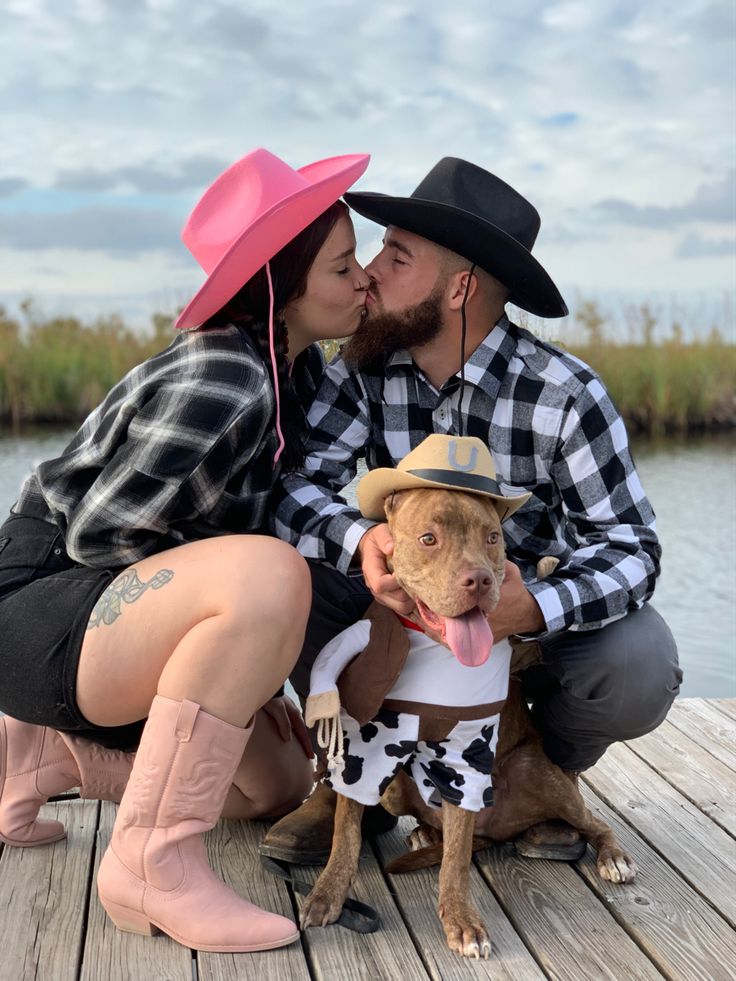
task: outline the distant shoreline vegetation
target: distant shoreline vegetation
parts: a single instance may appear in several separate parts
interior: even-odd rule
[[[588,300],[579,306],[574,317],[582,340],[573,344],[557,342],[590,365],[602,378],[632,435],[682,434],[736,428],[736,348],[714,327],[706,338],[686,341],[677,323],[672,323],[666,340],[654,340],[662,327],[646,302],[628,312],[629,340],[617,341],[610,336],[610,326],[596,303]],[[131,329],[117,316],[102,317],[87,325],[74,317],[37,318],[30,301],[23,304],[21,317],[12,318],[0,306],[0,426],[17,430],[28,424],[78,424],[104,397],[107,392],[125,372],[171,342],[174,316],[156,313],[146,334]],[[324,345],[328,358],[337,349],[337,343]]]

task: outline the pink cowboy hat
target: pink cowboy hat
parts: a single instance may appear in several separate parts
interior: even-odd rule
[[[225,170],[205,192],[191,213],[182,231],[182,239],[208,277],[178,317],[175,326],[179,329],[191,329],[200,325],[221,308],[248,280],[292,239],[335,202],[365,171],[370,158],[367,154],[344,155],[319,161],[296,170],[265,149],[256,149]]]

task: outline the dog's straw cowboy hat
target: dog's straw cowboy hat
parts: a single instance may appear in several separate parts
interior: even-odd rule
[[[367,154],[344,155],[321,160],[295,170],[269,151],[261,148],[249,153],[220,174],[202,196],[191,213],[182,231],[182,240],[207,275],[207,279],[181,313],[176,322],[177,329],[189,329],[199,326],[220,309],[262,267],[290,241],[336,201],[365,171],[370,158]]]
[[[508,497],[502,493],[498,484],[492,457],[486,445],[477,437],[463,437],[433,433],[402,459],[395,469],[378,467],[363,476],[357,486],[357,499],[360,510],[365,517],[377,520],[385,519],[384,500],[394,492],[418,488],[462,491],[491,498],[502,521],[510,516],[530,498],[530,492]]]
[[[458,254],[488,272],[510,290],[510,302],[538,316],[552,318],[566,316],[569,310],[552,279],[531,252],[540,227],[540,217],[533,205],[500,178],[469,162],[453,157],[445,157],[437,163],[409,197],[398,197],[372,192],[349,192],[344,199],[356,212],[384,226],[393,225],[421,236]]]

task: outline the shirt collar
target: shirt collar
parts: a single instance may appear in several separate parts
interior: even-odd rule
[[[475,385],[483,391],[493,400],[497,397],[502,381],[505,376],[517,345],[517,334],[515,328],[504,313],[478,346],[466,363],[465,368],[465,383]],[[393,353],[386,363],[385,372],[387,378],[402,373],[413,366],[413,360],[406,350],[402,349]],[[454,389],[460,384],[460,372],[449,378],[443,387],[445,391]]]

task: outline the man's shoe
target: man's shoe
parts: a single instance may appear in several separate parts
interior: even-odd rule
[[[587,846],[586,842],[577,830],[562,820],[554,820],[539,823],[529,828],[514,841],[515,850],[521,857],[562,861],[576,861],[585,854]]]
[[[282,818],[271,827],[259,847],[260,854],[296,865],[321,865],[327,862],[331,853],[336,797],[335,791],[320,782],[300,807]],[[369,839],[390,830],[396,826],[397,818],[390,814],[379,804],[365,808],[362,821],[362,831],[364,838]]]

